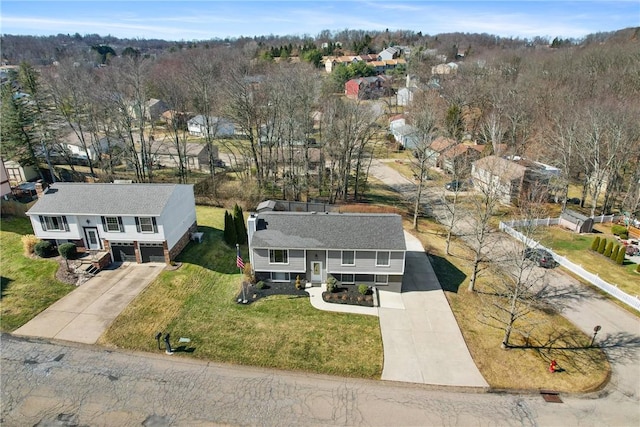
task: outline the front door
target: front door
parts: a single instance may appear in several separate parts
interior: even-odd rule
[[[322,282],[322,262],[320,261],[312,261],[311,264],[311,282],[320,283]]]
[[[97,228],[84,228],[85,236],[85,240],[87,244],[87,250],[100,250],[101,246],[98,234]]]

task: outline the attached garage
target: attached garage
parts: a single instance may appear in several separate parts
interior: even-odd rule
[[[165,262],[164,247],[163,243],[146,243],[140,242],[139,246],[142,262]]]
[[[126,262],[124,261],[132,262],[136,262],[134,243],[132,242],[111,242],[110,246],[114,261],[119,262]]]

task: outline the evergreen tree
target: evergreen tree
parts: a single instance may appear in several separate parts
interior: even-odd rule
[[[613,247],[613,242],[608,242],[606,246],[606,248],[603,254],[606,257],[610,257]]]
[[[621,246],[618,252],[616,259],[616,263],[623,266],[625,258],[626,250],[624,246]]]
[[[615,245],[612,250],[610,257],[611,260],[615,262],[617,259],[618,252],[620,248],[620,246],[619,245]]]
[[[244,220],[243,212],[241,207],[236,203],[234,207],[233,214],[233,220],[235,227],[237,243],[242,244],[247,244],[247,232]]]
[[[601,239],[598,247],[598,251],[601,255],[602,254],[604,253],[607,242],[607,240],[605,239]]]
[[[591,248],[591,250],[596,251],[597,251],[600,243],[600,237],[598,236],[596,236],[592,243]]]

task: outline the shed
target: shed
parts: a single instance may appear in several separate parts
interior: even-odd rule
[[[593,228],[593,219],[570,209],[566,209],[560,216],[559,225],[566,228],[578,233],[590,233]]]

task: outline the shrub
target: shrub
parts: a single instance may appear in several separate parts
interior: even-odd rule
[[[613,235],[620,236],[623,234],[628,234],[627,228],[625,226],[619,225],[613,225],[611,229]]]
[[[607,240],[605,239],[601,239],[599,244],[598,249],[597,251],[601,254],[603,254],[604,253],[607,242]]]
[[[258,281],[255,286],[258,290],[264,289],[265,285],[264,281]]]
[[[296,289],[300,290],[303,289],[303,285],[302,283],[299,275],[297,275],[296,278],[295,285]]]
[[[362,284],[358,285],[358,292],[363,295],[366,295],[369,290],[369,286],[365,284]]]
[[[612,250],[610,257],[611,260],[616,261],[618,253],[620,249],[620,247],[619,245],[615,245]]]
[[[619,235],[620,239],[625,240],[626,240],[630,237],[628,237],[628,232],[624,232],[626,233],[622,233]]]
[[[591,248],[591,250],[596,251],[598,250],[599,245],[600,241],[600,237],[598,236],[596,236],[592,243]]]
[[[34,253],[34,247],[39,241],[39,239],[34,235],[28,234],[30,235],[26,235],[22,236],[21,240],[23,244],[24,252],[24,256],[29,256]]]
[[[606,246],[606,248],[603,254],[606,257],[610,257],[613,247],[613,242],[608,242]]]
[[[76,256],[77,252],[77,249],[75,244],[71,243],[65,243],[60,245],[59,244],[58,250],[59,254],[65,259],[72,259]]]
[[[48,241],[40,241],[34,245],[34,253],[38,256],[42,258],[44,258],[50,256],[52,251],[52,244]]]
[[[334,292],[337,290],[337,286],[336,284],[337,282],[335,278],[333,277],[328,277],[326,283],[327,281],[327,291],[330,292]]]
[[[615,261],[616,261],[617,264],[622,265],[624,264],[625,256],[625,251],[623,246],[618,252],[617,256]]]

